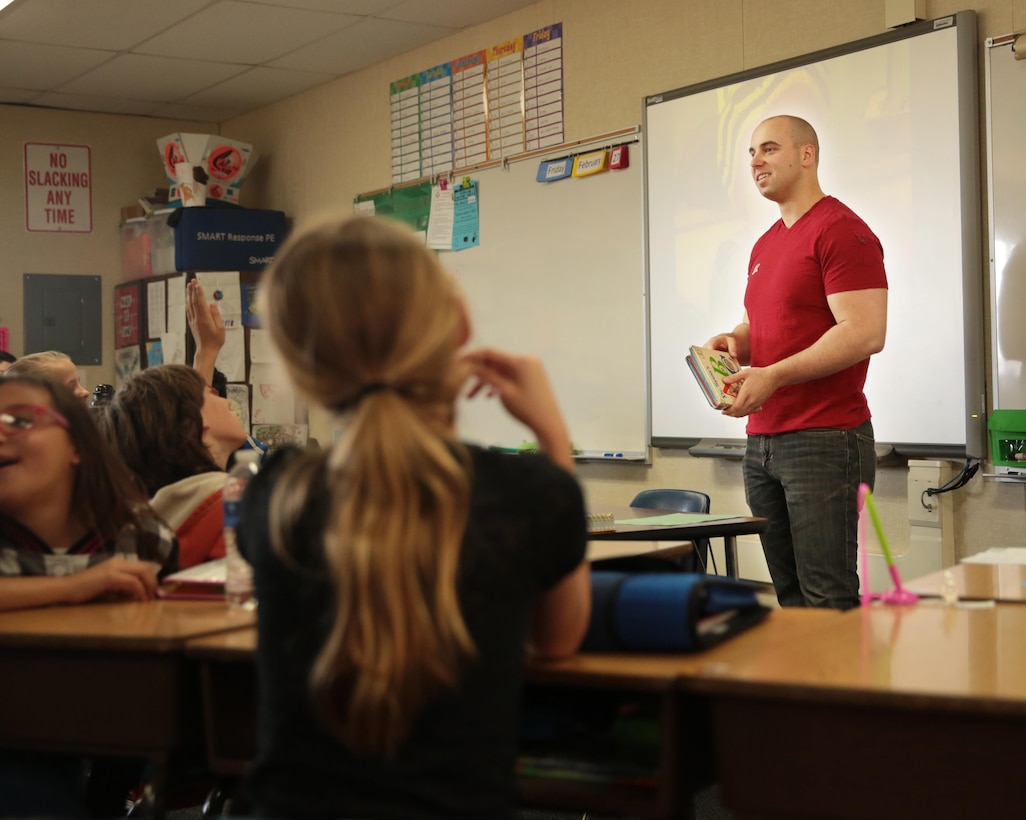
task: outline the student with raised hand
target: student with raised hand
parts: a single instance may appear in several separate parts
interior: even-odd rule
[[[101,598],[148,600],[155,596],[158,574],[177,569],[177,542],[171,530],[155,515],[123,465],[103,439],[84,403],[60,384],[35,376],[8,372],[0,381],[0,611],[64,603],[81,603]]]
[[[58,351],[43,351],[22,356],[10,365],[3,375],[31,374],[50,379],[65,386],[79,399],[88,402],[92,394],[82,385],[75,363],[65,354]]]
[[[245,431],[226,399],[219,396],[196,369],[179,364],[153,366],[130,376],[116,392],[106,410],[105,426],[108,437],[150,498],[152,506],[175,531],[180,545],[179,565],[183,569],[224,555],[222,496],[229,457],[245,443]]]
[[[240,544],[254,566],[258,610],[259,750],[248,788],[259,814],[277,817],[512,818],[519,700],[527,645],[543,656],[561,656],[577,650],[591,612],[583,499],[571,473],[570,438],[539,360],[494,350],[460,354],[470,334],[469,318],[453,283],[424,244],[400,226],[373,218],[358,218],[311,228],[291,238],[263,277],[262,315],[291,380],[305,398],[332,416],[343,433],[329,450],[278,450],[251,483],[243,503]],[[460,443],[455,428],[455,399],[469,377],[535,433],[544,455],[516,458]]]
[[[195,347],[193,366],[203,377],[208,385],[212,387],[221,396],[227,398],[227,380],[224,373],[216,369],[215,364],[219,354],[226,341],[226,329],[216,301],[207,302],[203,288],[198,279],[189,280],[187,290],[186,309],[187,323],[194,341]],[[263,455],[268,451],[268,447],[245,433],[244,448],[257,450]]]

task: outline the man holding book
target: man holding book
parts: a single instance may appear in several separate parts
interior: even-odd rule
[[[706,342],[705,347],[727,351],[746,368],[724,381],[739,384],[737,396],[723,414],[747,420],[748,443],[744,463],[746,497],[753,515],[769,518],[768,530],[760,537],[780,605],[848,608],[858,604],[857,549],[857,493],[860,482],[874,485],[876,460],[870,412],[863,390],[870,356],[882,349],[886,333],[887,287],[881,243],[864,222],[837,199],[823,193],[818,179],[819,145],[815,130],[805,119],[777,115],[761,122],[754,132],[750,148],[752,177],[761,195],[778,204],[781,218],[755,244],[750,259],[743,320],[737,327]]]

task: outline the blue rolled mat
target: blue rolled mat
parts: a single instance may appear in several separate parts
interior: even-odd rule
[[[769,610],[757,600],[754,586],[740,580],[693,573],[651,573],[631,574],[619,572],[592,571],[592,612],[588,630],[582,646],[582,651],[694,651],[712,646],[757,623]]]

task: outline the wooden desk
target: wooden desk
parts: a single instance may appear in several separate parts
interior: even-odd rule
[[[960,599],[973,600],[993,600],[1007,602],[1026,602],[1026,566],[1005,564],[1000,565],[969,563],[962,563],[949,568],[955,581]],[[942,570],[905,583],[905,587],[921,596],[938,597],[941,593],[945,571]]]
[[[634,525],[628,523],[629,519],[642,519],[665,515],[676,515],[678,511],[640,508],[625,506],[605,506],[590,511],[612,513],[615,523],[613,532],[589,533],[589,539],[614,541],[621,540],[647,540],[682,541],[700,538],[723,538],[726,564],[725,571],[727,576],[737,577],[737,536],[764,532],[768,525],[767,519],[742,516],[677,525],[640,524]]]
[[[252,613],[231,613],[223,603],[160,600],[142,603],[104,603],[0,613],[0,747],[147,758],[158,766],[157,788],[160,793],[169,757],[199,739],[201,723],[197,673],[186,664],[184,649],[187,639],[250,626],[255,620]]]
[[[528,688],[534,690],[558,688],[651,696],[657,700],[662,727],[656,789],[522,777],[519,782],[524,805],[659,818],[692,817],[692,794],[714,780],[710,717],[706,699],[681,695],[681,676],[695,675],[754,656],[773,655],[783,647],[831,625],[842,616],[830,610],[792,609],[772,611],[763,623],[713,650],[689,655],[582,654],[560,661],[530,663],[525,674]],[[254,752],[256,630],[250,629],[190,640],[185,653],[201,662],[208,762],[220,774],[240,774],[246,772]]]
[[[922,604],[911,607],[875,607],[843,613],[832,623],[766,653],[747,653],[680,680],[684,691],[706,696],[710,703],[722,798],[736,818],[978,818],[1017,817],[1026,815],[1026,796],[1020,778],[1026,763],[1026,607],[1006,603],[982,610]]]

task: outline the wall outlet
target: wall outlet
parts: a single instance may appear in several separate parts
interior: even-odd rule
[[[929,468],[910,468],[908,479],[908,516],[910,525],[915,526],[941,527],[941,496],[929,496],[924,492],[929,488],[937,488],[940,484],[940,470]]]

